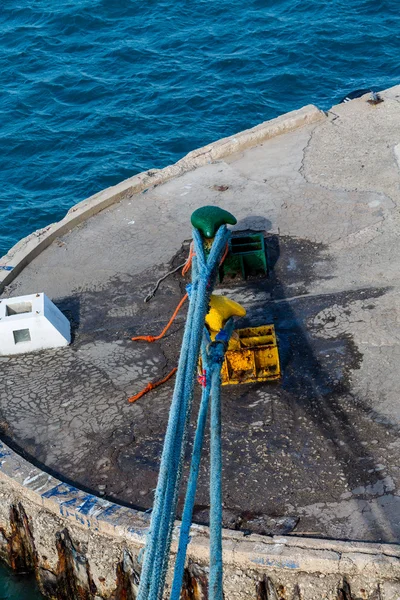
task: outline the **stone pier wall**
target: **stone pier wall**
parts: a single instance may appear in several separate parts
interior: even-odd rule
[[[0,444],[0,557],[19,573],[34,572],[41,590],[46,597],[61,600],[135,600],[140,574],[140,552],[143,547],[149,522],[148,514],[108,502],[60,481],[25,460],[4,444]],[[247,536],[240,532],[225,530],[224,538],[225,597],[230,600],[349,600],[353,598],[391,600],[400,597],[400,547],[396,545],[343,542],[290,536],[272,537],[255,535]],[[193,526],[182,598],[186,600],[207,600],[208,527]],[[173,551],[176,547],[177,523]]]

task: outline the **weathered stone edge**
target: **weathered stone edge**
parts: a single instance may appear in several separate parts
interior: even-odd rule
[[[164,183],[189,171],[261,143],[265,140],[326,118],[325,113],[313,105],[308,105],[300,109],[290,112],[229,137],[221,139],[215,142],[191,152],[176,163],[160,170],[150,170],[134,176],[102,191],[73,206],[62,220],[36,231],[18,242],[5,256],[0,259],[0,293],[22,270],[26,266],[59,236],[64,234],[95,214],[126,197]]]
[[[225,530],[223,544],[225,565],[263,572],[267,569],[324,574],[379,576],[379,581],[390,580],[400,577],[400,545],[359,542],[350,542],[293,536],[267,536],[253,535],[245,537],[239,532]],[[31,464],[6,445],[0,442],[0,481],[22,501],[29,500],[56,517],[60,517],[76,527],[89,530],[96,535],[110,536],[118,542],[126,542],[140,549],[144,544],[149,522],[149,515],[140,511],[118,505],[83,491],[59,480]],[[192,529],[192,535],[189,547],[189,557],[194,561],[208,564],[208,527],[194,525]],[[176,538],[179,526],[177,522],[173,550],[176,550]]]

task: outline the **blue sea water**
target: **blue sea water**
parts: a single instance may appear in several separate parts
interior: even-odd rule
[[[98,191],[147,168],[164,167],[195,148],[311,102],[326,110],[353,89],[368,87],[380,89],[399,83],[399,4],[393,0],[227,0],[119,0],[67,0],[58,3],[53,0],[4,0],[0,15],[1,124],[0,129],[0,256],[19,239],[36,229],[61,218],[71,205]]]
[[[170,164],[191,150],[311,102],[326,110],[349,92],[359,88],[383,89],[400,82],[399,57],[400,11],[396,0],[219,0],[65,0],[59,3],[52,0],[3,0],[0,15],[0,61],[1,83],[0,106],[0,257],[21,237],[62,217],[71,205],[98,191],[146,169]]]

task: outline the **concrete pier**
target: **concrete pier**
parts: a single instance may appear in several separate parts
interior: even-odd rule
[[[76,590],[64,592],[63,566],[78,553],[87,567],[76,579],[88,598],[134,598],[140,567],[135,560],[149,520],[143,512],[151,507],[173,384],[172,380],[131,405],[126,400],[150,382],[164,377],[177,363],[185,314],[182,310],[167,336],[158,343],[131,342],[131,335],[157,335],[163,328],[183,294],[187,279],[178,271],[163,282],[150,302],[143,302],[160,277],[186,260],[191,235],[190,214],[201,205],[214,204],[231,211],[239,220],[234,229],[264,231],[270,267],[269,278],[220,284],[218,290],[246,307],[247,315],[237,326],[275,323],[284,375],[279,383],[223,388],[224,512],[227,598],[272,598],[272,587],[279,598],[325,599],[358,597],[392,599],[400,597],[400,416],[398,362],[400,354],[400,262],[398,255],[400,224],[400,86],[381,93],[383,102],[371,104],[368,96],[336,106],[326,113],[310,106],[194,152],[166,170],[145,172],[74,207],[63,220],[23,240],[0,261],[1,298],[44,292],[72,322],[73,343],[67,348],[14,357],[0,356],[0,424],[5,456],[1,468],[3,557],[13,562],[12,542],[18,530],[21,552],[53,598],[75,597]],[[195,512],[196,527],[190,549],[185,598],[201,598],[207,575],[208,469],[203,463]]]

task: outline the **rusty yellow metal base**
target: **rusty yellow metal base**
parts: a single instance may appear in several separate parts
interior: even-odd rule
[[[229,344],[221,371],[222,385],[270,381],[279,379],[281,375],[279,356],[274,326],[272,325],[266,325],[264,326],[235,330],[234,334]]]

